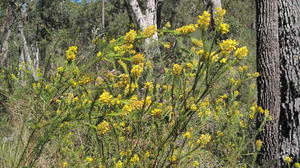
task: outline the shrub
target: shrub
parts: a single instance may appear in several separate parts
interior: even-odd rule
[[[206,12],[200,16],[196,24],[187,25],[173,30],[168,27],[158,30],[150,27],[143,32],[138,32],[131,30],[125,35],[107,42],[99,39],[93,41],[95,48],[94,57],[83,59],[79,58],[80,48],[74,46],[68,47],[64,64],[53,70],[53,74],[48,78],[40,78],[38,82],[31,82],[30,80],[14,78],[16,89],[26,90],[28,98],[24,100],[28,108],[24,111],[20,111],[25,119],[24,126],[31,132],[25,139],[26,143],[20,145],[21,151],[16,167],[24,166],[31,167],[38,165],[46,167],[123,167],[197,167],[201,165],[205,167],[245,167],[254,163],[261,141],[257,141],[255,149],[255,138],[260,128],[254,129],[254,118],[257,113],[264,113],[267,121],[269,112],[253,104],[244,104],[239,100],[240,93],[239,89],[242,82],[249,82],[259,74],[248,72],[248,67],[241,62],[248,53],[247,47],[240,46],[236,40],[231,39],[221,40],[217,39],[219,34],[227,33],[229,28],[227,24],[223,23],[223,14],[225,10],[219,9],[220,20],[215,31],[209,32],[210,14]],[[162,36],[171,36],[177,39],[182,38],[188,41],[192,46],[187,45],[180,49],[183,56],[178,58],[170,65],[161,66],[159,62],[145,58],[142,47],[144,40],[152,36],[156,31]],[[158,41],[165,50],[173,50],[172,46],[168,42]],[[191,33],[197,34],[199,38],[192,38]],[[18,99],[10,99],[10,106]],[[15,96],[23,93],[15,92]],[[94,69],[100,66],[99,71]],[[26,72],[30,77],[30,72]]]

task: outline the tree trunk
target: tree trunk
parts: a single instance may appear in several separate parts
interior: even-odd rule
[[[144,15],[137,0],[129,0],[130,10],[131,13],[135,21],[142,30],[144,30],[148,27],[153,25],[157,27],[157,10],[156,1],[154,0],[147,0],[146,9],[144,13],[145,13]],[[156,57],[160,53],[158,45],[157,46],[156,42],[158,39],[158,34],[156,33],[150,38],[145,39],[145,51],[148,58],[154,58],[155,55]]]
[[[11,34],[11,30],[9,29],[2,43],[2,46],[0,52],[0,59],[1,57],[0,64],[0,69],[2,68],[6,68],[7,66],[8,51],[9,47],[8,44],[9,46],[8,41],[9,39]]]
[[[300,161],[300,92],[300,2],[296,0],[279,0],[279,37],[281,65],[281,108],[279,126],[281,147],[280,152],[280,156],[283,158],[287,156],[291,157],[296,161]],[[281,166],[283,167],[283,162],[281,159]]]
[[[25,6],[24,11],[21,11],[21,14],[22,20],[19,21],[19,30],[21,39],[23,43],[23,48],[20,57],[24,57],[24,59],[25,65],[27,70],[32,73],[32,76],[35,81],[38,81],[37,70],[38,70],[39,52],[37,44],[36,47],[36,54],[33,58],[32,60],[31,56],[31,52],[32,53],[28,46],[26,38],[24,31],[24,27],[25,17],[27,14],[27,10]]]
[[[215,21],[214,21],[216,9],[219,8],[221,8],[222,7],[221,2],[221,0],[210,0],[209,2],[208,0],[207,7],[210,11],[211,15],[211,27],[214,31],[215,27]]]
[[[261,76],[257,78],[258,98],[258,105],[264,109],[268,109],[273,119],[267,122],[264,129],[258,137],[260,139],[263,141],[262,152],[258,157],[257,161],[262,167],[275,168],[279,168],[279,135],[278,129],[280,109],[280,69],[279,64],[280,58],[279,51],[278,20],[277,1],[256,0],[257,14],[256,18],[257,20],[257,69]],[[258,124],[260,124],[263,117],[259,115],[258,120]]]
[[[4,15],[6,15],[6,16],[3,23],[1,23],[0,28],[0,69],[2,68],[6,68],[7,66],[8,58],[8,54],[9,44],[8,42],[11,35],[11,31],[15,16],[14,15],[14,11],[16,7],[13,1],[9,2],[5,2],[7,3],[6,11],[5,9]],[[4,37],[3,39],[1,38]]]

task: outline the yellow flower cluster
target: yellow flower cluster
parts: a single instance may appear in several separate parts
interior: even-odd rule
[[[123,168],[123,164],[121,160],[120,160],[115,164],[115,168]]]
[[[236,49],[236,47],[238,44],[239,43],[235,40],[229,39],[225,40],[224,40],[219,44],[220,50],[221,48],[221,53],[225,55],[229,55],[232,51]]]
[[[172,73],[175,75],[181,75],[183,69],[181,65],[177,64],[174,64],[172,69]]]
[[[229,26],[230,28],[229,24],[223,23],[222,22],[219,26],[219,27],[221,34],[227,34],[229,31]]]
[[[85,85],[92,81],[92,78],[88,76],[84,76],[79,82],[79,84],[84,85]]]
[[[59,72],[63,72],[64,70],[64,68],[62,67],[58,67],[57,70]]]
[[[244,47],[238,48],[235,52],[234,57],[235,55],[238,59],[242,59],[245,58],[248,54],[249,52],[247,47],[245,45]]]
[[[140,77],[142,72],[143,72],[143,68],[142,64],[138,64],[140,65],[133,65],[132,70],[131,68],[131,73],[135,78],[139,78]]]
[[[126,44],[119,46],[115,46],[114,49],[114,51],[121,55],[124,55],[126,52],[131,51],[133,50],[130,50],[134,47],[133,46],[132,44]]]
[[[99,96],[99,101],[105,104],[106,104],[110,103],[113,99],[113,97],[109,92],[105,91]]]
[[[193,44],[197,47],[203,47],[203,41],[201,40],[197,40],[199,39],[192,38],[191,40]]]
[[[71,61],[75,59],[76,57],[76,53],[78,52],[77,49],[78,49],[77,46],[70,46],[66,52],[66,57],[68,61]]]
[[[205,30],[208,28],[211,20],[211,15],[208,11],[204,11],[202,15],[198,16],[199,20],[198,18],[197,22],[200,28],[204,29]]]
[[[198,145],[199,143],[201,147],[203,147],[207,145],[211,140],[212,138],[210,134],[206,133],[205,134],[201,134],[198,140],[197,141]]]
[[[153,87],[153,83],[151,82],[145,82],[144,84],[144,88],[148,90],[151,90]]]
[[[260,151],[263,143],[260,139],[258,140],[256,140],[255,145],[257,151]]]
[[[133,43],[135,39],[137,34],[135,30],[130,30],[130,31],[126,33],[125,37],[124,37],[127,43]]]
[[[155,116],[159,116],[157,117],[161,116],[162,112],[162,110],[160,109],[153,109],[151,112],[152,115]]]
[[[134,64],[136,64],[143,63],[145,59],[144,56],[144,54],[140,53],[138,53],[132,57],[132,60]]]
[[[95,160],[91,157],[86,157],[85,161],[89,163],[91,163]]]
[[[186,25],[176,29],[175,32],[175,33],[180,34],[187,34],[195,32],[197,27],[196,26],[195,24],[188,24],[190,25]]]
[[[249,69],[250,68],[246,65],[242,66],[239,66],[238,68],[239,72],[243,72]]]
[[[226,10],[219,7],[217,9],[216,7],[215,16],[215,22],[217,25],[222,23],[223,21],[224,15],[226,14]]]
[[[144,29],[145,30],[141,33],[144,37],[149,38],[153,36],[156,32],[157,30],[156,25],[152,25],[148,27]]]
[[[132,158],[131,157],[130,162],[135,163],[139,162],[139,160],[140,160],[138,155],[136,154],[134,154]]]
[[[98,125],[96,129],[97,129],[97,130],[100,134],[104,134],[108,132],[110,130],[110,126],[108,122],[104,120],[105,121],[103,121]]]

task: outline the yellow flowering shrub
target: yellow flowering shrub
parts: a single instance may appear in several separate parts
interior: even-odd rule
[[[269,118],[269,111],[251,103],[245,103],[240,97],[244,94],[241,88],[242,83],[251,81],[260,74],[250,72],[250,68],[241,61],[249,54],[247,47],[241,47],[235,39],[227,39],[221,40],[212,34],[224,34],[229,32],[229,25],[223,22],[223,18],[226,11],[222,9],[217,9],[216,16],[217,29],[208,34],[211,16],[209,12],[205,11],[198,17],[197,24],[184,25],[174,30],[167,24],[162,30],[157,30],[155,25],[150,26],[141,31],[130,30],[123,36],[112,40],[106,39],[99,45],[94,41],[95,48],[91,55],[83,60],[75,60],[79,49],[74,45],[67,49],[65,63],[58,64],[48,78],[43,78],[39,81],[30,83],[28,91],[34,101],[31,105],[33,110],[33,114],[27,124],[32,134],[28,144],[19,160],[19,167],[35,165],[37,160],[45,155],[50,147],[55,151],[54,155],[64,159],[53,160],[53,165],[60,167],[113,167],[118,168],[129,167],[196,167],[217,164],[221,167],[240,167],[239,162],[247,162],[251,168],[250,157],[256,159],[254,155],[248,156],[250,144],[254,145],[251,152],[256,153],[260,151],[263,142],[255,139],[258,132],[255,128],[251,131],[256,115],[263,115],[265,123]],[[148,59],[142,41],[153,36],[156,33],[176,39],[183,39],[185,43],[178,47],[171,42],[161,38],[159,42],[161,48],[166,47],[159,56],[159,60]],[[169,50],[174,52],[169,54]]]

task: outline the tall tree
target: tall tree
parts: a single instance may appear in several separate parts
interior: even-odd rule
[[[278,0],[279,8],[279,39],[281,62],[280,66],[281,72],[281,108],[279,124],[280,138],[281,145],[280,154],[283,158],[287,156],[292,157],[296,161],[300,161],[300,1],[290,0]],[[284,163],[281,160],[281,166],[282,168]]]
[[[284,158],[289,157],[293,158],[293,161],[299,161],[300,149],[300,72],[300,68],[299,64],[300,56],[300,2],[291,0],[284,0],[270,1],[256,0],[257,8],[257,67],[262,76],[258,78],[258,104],[264,108],[270,110],[273,120],[267,123],[265,129],[260,136],[264,141],[262,153],[257,161],[266,167],[285,167]],[[280,88],[277,87],[280,83]]]
[[[275,1],[256,0],[257,14],[257,69],[261,76],[257,78],[258,100],[258,105],[265,109],[268,109],[273,120],[266,123],[264,130],[259,136],[260,139],[263,140],[262,153],[258,158],[258,163],[264,167],[278,168],[279,162],[278,160],[279,156],[279,142],[278,138],[279,134],[278,129],[280,109],[280,81],[280,68],[279,66],[280,62],[279,47],[278,24],[278,19],[277,2]],[[259,126],[262,121],[263,116],[259,116],[258,120]]]

